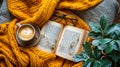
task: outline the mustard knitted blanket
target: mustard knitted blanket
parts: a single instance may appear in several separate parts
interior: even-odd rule
[[[41,27],[52,17],[53,13],[60,13],[56,15],[60,15],[65,13],[66,14],[71,14],[75,16],[77,18],[78,22],[76,25],[76,27],[85,28],[83,29],[89,30],[89,28],[85,22],[77,16],[68,11],[60,11],[58,11],[63,9],[80,10],[84,10],[94,6],[102,1],[103,0],[7,0],[8,8],[11,13],[15,16],[15,19],[13,21],[2,24],[0,24],[0,67],[73,67],[81,67],[83,62],[75,63],[71,61],[66,60],[49,53],[41,51],[34,47],[28,48],[23,47],[19,46],[16,40],[15,36],[16,30],[17,28],[16,23],[22,23],[20,24],[28,23],[35,24]],[[66,22],[62,21],[60,22],[63,24]],[[72,18],[72,16],[67,16],[70,17]],[[57,21],[56,19],[55,21]],[[54,16],[53,17],[54,19]]]

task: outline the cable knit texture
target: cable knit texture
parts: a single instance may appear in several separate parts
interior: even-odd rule
[[[28,48],[23,47],[19,46],[17,42],[15,37],[17,28],[16,23],[22,23],[20,24],[28,23],[35,24],[41,27],[50,19],[51,20],[58,21],[59,19],[63,19],[60,21],[59,22],[64,25],[74,25],[74,26],[88,30],[89,30],[89,28],[87,24],[81,19],[76,15],[69,11],[65,10],[57,10],[60,9],[65,9],[80,10],[84,10],[94,6],[102,1],[100,0],[60,0],[62,1],[58,0],[7,0],[8,8],[11,13],[15,16],[15,19],[13,21],[2,24],[0,24],[0,67],[73,67],[80,67],[82,66],[82,62],[76,63],[73,62],[56,56],[56,55],[45,52],[38,49],[34,47]],[[58,16],[63,16],[64,14],[66,18],[61,18]],[[73,20],[76,19],[75,21]]]

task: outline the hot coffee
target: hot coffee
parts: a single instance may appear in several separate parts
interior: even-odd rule
[[[34,36],[34,29],[32,27],[28,26],[22,26],[19,31],[18,34],[20,38],[20,39],[25,40],[29,40],[33,38]]]
[[[16,38],[19,45],[26,47],[31,47],[36,45],[40,40],[40,28],[38,26],[31,24],[22,24],[22,25],[18,23],[16,24],[18,27],[18,28],[16,32]]]

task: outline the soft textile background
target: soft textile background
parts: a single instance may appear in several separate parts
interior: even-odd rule
[[[120,0],[116,0],[119,2],[119,9],[118,13],[115,18],[114,21],[114,22],[119,23],[120,21]]]
[[[119,3],[115,0],[105,0],[98,5],[94,7],[84,11],[74,11],[75,13],[79,15],[82,19],[88,23],[91,22],[97,22],[98,23],[101,16],[106,15],[107,15],[109,20],[108,19],[109,23],[112,23],[114,19],[117,14],[119,7]]]
[[[7,7],[6,0],[0,0],[0,23],[8,22],[12,20],[13,18],[13,17],[9,12]]]

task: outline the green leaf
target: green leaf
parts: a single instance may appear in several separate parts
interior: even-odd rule
[[[105,38],[100,41],[100,45],[98,47],[99,50],[103,50],[108,46],[106,44],[110,42],[111,40],[112,42],[112,39],[106,38]]]
[[[104,30],[108,25],[108,17],[105,15],[101,17],[100,22],[101,28]]]
[[[100,50],[96,47],[94,47],[94,56],[96,59],[100,59],[101,55],[101,54]]]
[[[91,67],[92,63],[93,62],[89,62],[87,65],[87,67]]]
[[[119,51],[119,47],[117,43],[115,41],[113,48],[114,50]]]
[[[108,37],[113,38],[120,36],[120,24],[113,24],[109,25],[105,30],[105,34],[104,32],[105,36],[110,36]],[[115,37],[113,37],[113,36],[114,36]]]
[[[101,40],[100,43],[101,44],[107,44],[108,43],[113,39],[105,38]]]
[[[105,44],[101,44],[103,45],[99,45],[98,48],[99,50],[103,50],[108,46]]]
[[[89,35],[91,38],[96,39],[101,39],[102,38],[101,33],[90,32]]]
[[[113,45],[113,49],[119,51],[119,46],[116,42],[116,40],[111,41],[109,44],[111,44],[111,48]],[[110,48],[109,45],[108,48]]]
[[[92,45],[97,46],[100,44],[100,40],[93,40],[92,43]]]
[[[116,42],[113,41],[109,43],[106,48],[105,51],[106,54],[110,53],[114,48],[114,43]]]
[[[83,62],[83,66],[81,67],[91,67],[91,65],[93,61],[89,59],[85,62]]]
[[[98,33],[102,32],[101,31],[100,25],[96,23],[90,22],[89,25],[92,31]]]
[[[87,42],[83,44],[85,51],[88,55],[91,59],[93,57],[91,45],[91,44]]]
[[[85,53],[87,52],[83,51],[79,54],[77,54],[73,56],[75,62],[85,61],[89,59],[89,56]]]
[[[109,56],[111,57],[113,62],[115,63],[119,62],[120,58],[120,51],[113,51]]]
[[[119,51],[120,49],[120,40],[115,40],[115,41],[118,45]]]
[[[94,61],[92,67],[102,67],[101,63],[99,61],[95,61],[95,63]]]
[[[111,67],[112,66],[112,62],[108,61],[110,60],[102,59],[104,60],[100,60],[100,61],[102,65],[102,67]]]
[[[110,38],[114,39],[118,39],[119,35],[116,34],[116,32],[112,32],[109,36],[110,36]]]
[[[86,59],[84,57],[80,56],[78,58],[78,55],[74,55],[76,56],[73,56],[75,62],[85,61]]]

